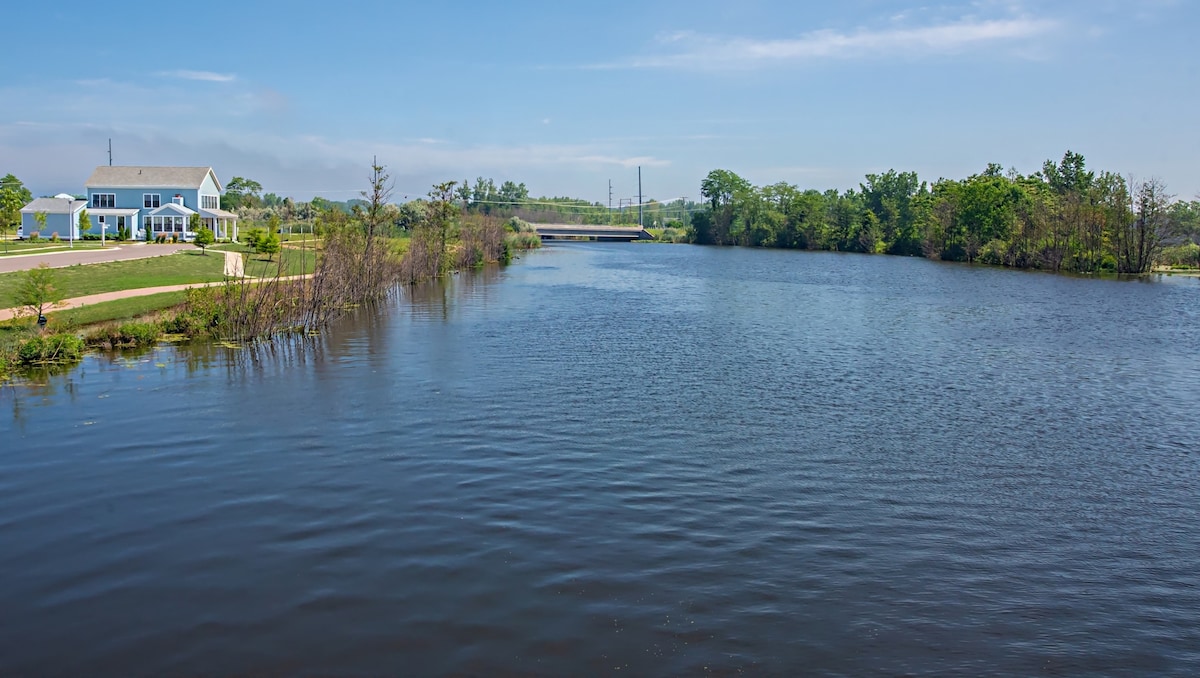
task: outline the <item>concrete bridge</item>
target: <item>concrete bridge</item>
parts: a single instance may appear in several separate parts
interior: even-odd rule
[[[566,238],[611,241],[629,241],[641,239],[653,239],[652,235],[639,226],[578,225],[574,224],[533,224],[540,237],[544,239],[555,239]]]

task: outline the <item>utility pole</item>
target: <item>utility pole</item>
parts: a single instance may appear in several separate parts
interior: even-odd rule
[[[113,163],[112,158],[112,148],[111,137],[108,140],[108,152],[109,166],[112,166]]]
[[[611,205],[613,193],[612,192],[612,182],[610,178],[608,181],[609,188],[608,205],[608,209],[605,220],[605,223],[610,224],[614,223],[612,215],[612,207]]]
[[[638,187],[639,191],[638,196],[638,226],[644,228],[643,223],[643,197],[642,193],[641,170],[640,166],[638,166]]]

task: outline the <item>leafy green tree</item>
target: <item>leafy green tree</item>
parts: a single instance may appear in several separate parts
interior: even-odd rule
[[[16,304],[33,312],[35,318],[41,317],[45,310],[54,306],[63,299],[63,292],[58,286],[57,273],[44,263],[35,268],[26,271],[20,280],[15,295]]]
[[[528,190],[524,183],[517,184],[511,181],[506,181],[499,187],[499,199],[511,206],[516,206],[528,200],[529,196]]]
[[[39,236],[44,233],[46,227],[47,219],[47,213],[43,211],[39,211],[34,214],[35,220],[38,224],[38,234]]]
[[[728,170],[712,170],[701,183],[701,194],[708,201],[711,218],[711,225],[709,229],[709,241],[696,240],[702,244],[730,244],[735,213],[734,206],[735,200],[747,196],[753,187],[747,180]]]
[[[916,173],[891,170],[883,174],[867,174],[865,183],[859,185],[867,208],[877,218],[870,223],[878,225],[878,247],[887,253],[912,255],[918,253],[920,247],[919,239],[913,225],[911,202],[921,188]]]
[[[23,184],[20,180],[10,173],[0,179],[0,235],[5,241],[5,249],[7,253],[8,243],[8,235],[21,223],[20,209],[32,200],[32,194]]]
[[[86,209],[81,210],[78,217],[78,227],[81,237],[87,233],[92,227],[92,223],[89,215]]]
[[[212,230],[204,226],[200,226],[194,230],[195,234],[193,244],[201,249],[203,255],[207,255],[206,248],[214,243],[215,237]]]
[[[225,193],[220,197],[223,209],[235,210],[245,207],[254,207],[261,202],[259,195],[263,190],[261,184],[253,180],[235,176],[225,185]]]

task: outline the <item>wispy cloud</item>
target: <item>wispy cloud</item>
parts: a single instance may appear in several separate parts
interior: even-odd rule
[[[236,74],[227,74],[208,71],[186,70],[174,70],[170,71],[162,71],[157,74],[162,77],[197,81],[216,82],[230,82],[236,80]]]
[[[660,35],[659,43],[664,49],[662,54],[641,56],[622,62],[593,66],[599,68],[678,69],[683,70],[736,70],[784,64],[794,64],[834,59],[900,56],[906,57],[959,53],[976,48],[991,47],[1007,43],[1018,44],[1051,32],[1060,25],[1053,19],[1019,16],[993,19],[970,18],[924,26],[895,26],[879,29],[861,29],[851,32],[828,30],[811,31],[794,38],[769,39],[742,37],[727,37],[683,31]]]

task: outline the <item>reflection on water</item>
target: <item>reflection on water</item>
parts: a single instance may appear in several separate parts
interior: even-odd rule
[[[880,257],[684,247],[564,244],[532,254],[516,265],[420,286],[379,308],[362,308],[320,334],[237,350],[209,345],[165,346],[140,355],[91,356],[76,370],[2,392],[0,481],[0,674],[455,674],[942,673],[1193,675],[1200,666],[1197,434],[1200,328],[1195,280],[1126,284]]]

